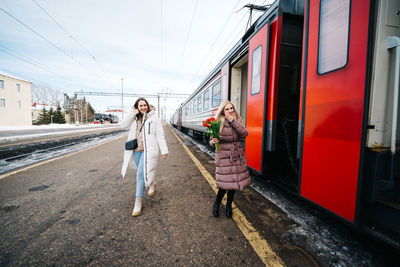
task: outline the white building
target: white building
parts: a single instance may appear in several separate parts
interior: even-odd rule
[[[23,126],[32,125],[31,100],[31,87],[32,83],[28,81],[0,72],[0,126]]]
[[[50,111],[50,109],[53,109],[54,112],[58,111],[56,106],[52,106],[47,104],[42,104],[35,102],[34,102],[31,107],[32,115],[32,122],[34,123],[39,119],[40,115],[41,114],[43,109],[47,110],[45,111]],[[63,113],[63,110],[62,111]]]

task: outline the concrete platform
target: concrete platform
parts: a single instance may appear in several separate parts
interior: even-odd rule
[[[135,171],[129,169],[125,180],[120,175],[125,137],[102,144],[83,151],[77,152],[0,176],[0,265],[72,265],[165,266],[264,266],[271,261],[288,266],[317,266],[321,264],[306,248],[283,237],[293,223],[281,210],[249,187],[235,195],[234,217],[241,213],[253,230],[245,234],[238,221],[222,216],[225,209],[221,206],[221,217],[213,218],[211,210],[216,194],[205,178],[204,171],[214,175],[214,165],[210,157],[189,146],[185,148],[169,127],[164,127],[170,152],[166,161],[160,158],[157,176],[158,185],[156,195],[152,197],[145,196],[143,213],[137,217],[131,217],[135,193]],[[264,255],[262,244],[254,245],[255,232],[268,244],[271,251]],[[194,163],[187,150],[197,158],[200,165]]]

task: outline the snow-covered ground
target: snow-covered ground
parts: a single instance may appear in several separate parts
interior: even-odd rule
[[[38,137],[58,135],[68,135],[76,133],[81,133],[91,131],[98,129],[100,130],[105,129],[119,127],[121,124],[92,124],[84,125],[62,124],[51,124],[51,125],[17,126],[0,126],[0,144],[4,144],[10,142],[16,142],[33,139]],[[21,159],[13,160],[12,161],[0,160],[0,173],[8,172],[8,171],[48,159],[72,152],[81,150],[109,140],[117,139],[126,134],[125,131],[104,136],[94,137],[79,143],[73,144],[68,144],[48,149],[38,150],[28,156]]]
[[[49,124],[47,125],[41,125],[21,126],[0,126],[0,131],[9,131],[14,130],[12,131],[19,130],[32,130],[50,129],[71,128],[77,128],[75,129],[84,128],[100,128],[117,126],[120,124],[86,124],[82,125],[68,124]]]
[[[31,154],[24,158],[8,162],[5,160],[0,160],[0,174],[25,166],[38,162],[49,159],[54,158],[66,154],[82,150],[95,145],[120,138],[127,134],[124,132],[120,132],[116,133],[113,133],[109,135],[105,136],[94,137],[87,139],[83,142],[79,142],[74,144],[68,144],[49,149],[37,150]]]
[[[51,124],[47,125],[43,125],[21,126],[0,126],[0,143],[20,141],[37,137],[68,134],[92,131],[96,129],[101,129],[119,127],[121,124],[89,124],[85,125],[63,124]]]

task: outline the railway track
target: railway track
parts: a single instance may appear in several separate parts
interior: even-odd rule
[[[55,139],[13,145],[9,145],[5,147],[0,147],[0,173],[4,173],[21,167],[53,157],[79,150],[98,143],[105,138],[112,138],[112,137],[121,135],[126,131],[120,130],[104,132],[93,134],[94,133],[70,137],[59,137]]]

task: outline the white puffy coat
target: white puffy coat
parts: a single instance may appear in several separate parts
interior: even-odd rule
[[[168,150],[164,135],[162,123],[153,110],[146,115],[143,119],[145,122],[141,131],[143,137],[144,155],[143,162],[145,187],[149,186],[154,181],[159,154],[159,148],[162,155],[168,154]],[[136,135],[137,121],[132,109],[122,123],[121,127],[125,129],[129,129],[128,137],[127,141],[135,139]],[[124,178],[128,167],[132,162],[133,150],[124,150],[124,158],[121,173]]]

